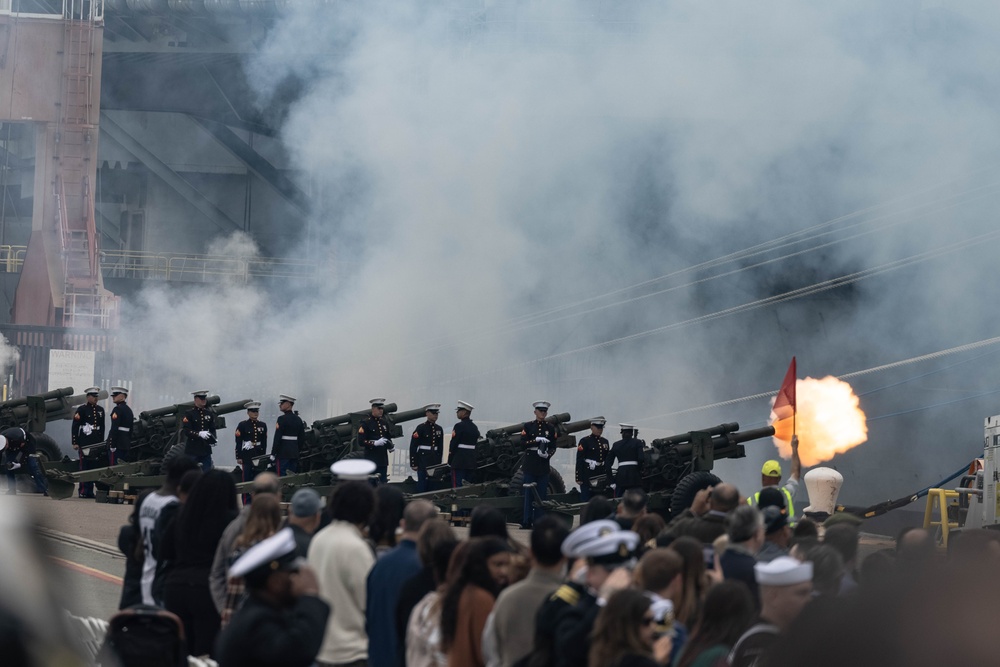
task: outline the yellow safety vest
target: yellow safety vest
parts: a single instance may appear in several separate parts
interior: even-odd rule
[[[794,509],[794,505],[792,495],[786,487],[780,487],[779,489],[785,497],[786,501],[787,516],[791,519],[795,516]],[[759,503],[760,490],[752,496],[747,498],[746,501],[748,505],[757,506]]]

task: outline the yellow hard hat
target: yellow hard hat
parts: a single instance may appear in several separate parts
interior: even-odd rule
[[[775,460],[767,460],[762,467],[762,475],[770,477],[776,477],[780,478],[782,475],[781,466],[779,462]]]

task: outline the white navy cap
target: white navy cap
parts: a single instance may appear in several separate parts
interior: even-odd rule
[[[564,541],[561,548],[563,555],[569,558],[577,558],[585,555],[579,551],[593,541],[609,534],[621,531],[621,526],[616,521],[604,519],[590,522],[579,527],[571,532]]]
[[[632,531],[621,530],[617,532],[610,533],[586,543],[578,551],[580,556],[586,557],[595,564],[604,565],[618,565],[626,562],[635,557],[635,551],[638,547],[640,542],[640,536]]]
[[[95,386],[94,387],[90,387],[84,390],[84,393],[88,395],[98,395],[100,392],[100,388]]]
[[[432,411],[436,412],[440,410],[442,404],[436,403],[432,403],[434,404],[429,404],[424,407],[424,411],[427,412]]]
[[[296,542],[291,528],[284,528],[273,535],[261,541],[246,551],[229,569],[229,576],[236,577],[242,577],[261,569],[268,571],[276,571],[284,569],[298,569],[294,566],[298,560],[295,556]]]
[[[456,411],[461,410],[466,410],[471,412],[475,407],[464,401],[459,400],[457,403]]]
[[[257,411],[261,408],[261,403],[256,401],[252,401],[245,403],[244,408],[250,411]]]
[[[673,619],[674,607],[673,603],[670,599],[664,598],[647,593],[652,600],[650,608],[653,614],[655,622],[659,624],[663,624],[669,619]]]
[[[606,419],[603,417],[595,417],[590,420],[591,425],[603,427],[606,423]]]
[[[619,425],[621,430],[623,431],[630,430],[636,430],[636,428],[633,424],[620,423]]]
[[[128,389],[124,387],[119,387],[111,387],[110,392],[112,396],[120,394],[128,395]]]
[[[192,392],[191,391],[193,397],[200,398],[206,398],[209,393],[209,390],[197,390]]]
[[[286,401],[294,404],[296,402],[296,398],[288,395],[281,394],[280,396],[279,394],[279,403],[282,402],[286,402]]]
[[[356,480],[360,481],[367,480],[369,476],[375,472],[377,466],[375,462],[367,459],[345,459],[333,463],[330,467],[331,473],[339,479],[345,481]]]
[[[533,408],[543,411],[547,411],[551,405],[551,403],[547,401],[538,401],[533,403]]]
[[[794,558],[786,556],[782,556],[766,563],[757,563],[754,567],[755,577],[758,584],[764,586],[788,586],[812,581],[813,575],[813,564],[809,562],[801,562]]]
[[[369,401],[372,407],[383,407],[388,400],[384,398],[374,398]]]

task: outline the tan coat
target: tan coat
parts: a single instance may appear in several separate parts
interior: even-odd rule
[[[510,667],[519,660],[532,652],[534,645],[537,613],[541,606],[563,582],[560,576],[532,569],[525,579],[502,591],[497,600],[493,610],[495,642],[502,667]]]

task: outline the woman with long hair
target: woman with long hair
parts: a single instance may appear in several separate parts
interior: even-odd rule
[[[675,605],[675,618],[688,628],[692,628],[698,618],[698,613],[703,599],[708,590],[710,583],[706,572],[704,548],[700,541],[692,537],[686,536],[674,540],[668,548],[673,550],[681,556],[683,563],[681,574],[682,588]]]
[[[696,625],[674,667],[725,667],[728,663],[727,657],[731,648],[752,622],[756,613],[752,597],[746,586],[740,582],[732,581],[724,581],[710,589],[703,603],[701,613]]]
[[[510,561],[510,546],[504,541],[495,537],[473,538],[459,545],[453,555],[449,566],[441,604],[441,646],[448,656],[448,667],[484,667],[485,663],[482,652],[482,638],[487,619],[493,608],[495,599],[507,580]]]
[[[588,663],[590,667],[661,667],[668,664],[672,645],[669,636],[655,638],[655,618],[652,611],[650,598],[635,589],[624,589],[613,593],[597,616],[591,635],[591,645]]]
[[[436,530],[426,531],[427,525],[436,522],[428,522],[421,532],[421,539],[429,539],[432,533],[438,533],[434,546],[427,545],[428,553],[421,557],[431,563],[435,587],[422,598],[413,609],[408,619],[406,632],[399,636],[405,636],[405,664],[409,667],[448,667],[448,657],[441,648],[441,625],[440,621],[441,601],[441,593],[444,589],[451,557],[459,544],[449,526],[447,533]]]
[[[189,656],[210,655],[220,626],[220,616],[211,597],[208,579],[217,546],[225,528],[237,515],[237,493],[232,476],[228,472],[212,469],[198,480],[165,538],[163,552],[174,565],[164,584],[164,600],[166,608],[179,616],[183,623]]]
[[[228,558],[229,567],[252,546],[273,535],[280,529],[282,521],[280,503],[276,496],[269,494],[259,494],[252,502],[243,531],[235,539],[233,549]],[[226,602],[221,617],[221,627],[225,627],[234,614],[242,605],[246,598],[245,584],[242,577],[229,577],[227,581]]]

